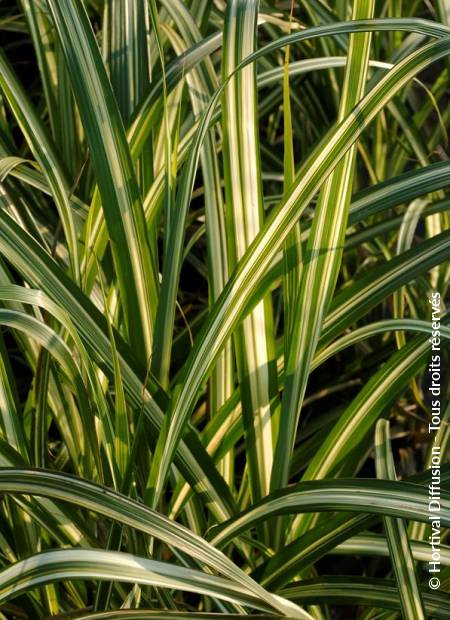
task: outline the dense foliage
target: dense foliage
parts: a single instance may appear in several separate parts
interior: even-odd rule
[[[447,0],[307,0],[298,2],[266,0],[2,0],[0,14],[0,619],[138,619],[251,615],[316,619],[449,619],[450,549],[446,545],[450,514],[449,420],[445,364],[450,327],[445,308],[450,266],[448,126],[450,118],[450,14]],[[429,586],[429,481],[435,445],[440,445],[440,588]],[[432,308],[439,335],[439,396],[429,393]]]

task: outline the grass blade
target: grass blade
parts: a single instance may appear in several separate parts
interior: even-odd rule
[[[406,526],[402,520],[385,517],[384,522],[388,544],[398,587],[403,617],[408,620],[427,618],[418,581],[414,560],[411,550]],[[377,477],[385,479],[396,480],[395,466],[391,449],[389,431],[389,422],[385,420],[379,420],[376,426],[375,441]]]
[[[75,0],[62,4],[53,0],[47,0],[69,67],[73,88],[89,142],[91,155],[96,172],[106,221],[112,242],[112,247],[129,340],[141,362],[146,366],[151,354],[152,332],[158,293],[157,277],[146,234],[141,200],[123,125],[119,113],[93,33],[84,9],[79,0]]]
[[[353,144],[325,182],[319,197],[306,249],[303,272],[293,318],[293,331],[286,363],[286,380],[283,394],[280,430],[275,455],[275,463],[272,481],[272,489],[283,487],[288,482],[289,463],[293,448],[311,361],[318,341],[322,325],[337,279],[342,256],[342,248],[346,230],[351,195],[357,144]],[[345,77],[338,118],[338,123],[343,121],[364,95],[368,66],[371,37],[370,33],[351,35]],[[352,19],[371,18],[374,13],[374,0],[356,0],[353,4]]]
[[[249,65],[227,83],[224,93],[224,161],[228,236],[231,268],[239,261],[261,228],[263,215],[260,161],[257,128],[256,76],[254,66]],[[265,495],[269,490],[272,467],[274,434],[278,394],[276,377],[273,364],[274,350],[274,331],[270,298],[266,296],[245,319],[235,338],[238,371],[242,398],[251,494],[254,501]],[[240,61],[254,51],[257,10],[258,2],[232,1],[228,3],[225,21],[223,65],[222,71],[225,78],[232,73]]]

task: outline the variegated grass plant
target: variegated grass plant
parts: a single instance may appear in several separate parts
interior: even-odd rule
[[[446,463],[450,418],[442,372],[442,424],[435,440],[441,445],[441,587],[435,592],[428,587],[428,486],[431,460],[430,401],[427,395],[431,294],[441,293],[442,360],[450,331],[444,305],[448,285],[450,249],[447,140],[449,118],[450,17],[448,1],[307,0],[299,2],[240,0],[4,0],[0,7],[0,325],[0,619],[70,619],[226,618],[248,614],[315,619],[450,619],[449,580],[450,469]]]

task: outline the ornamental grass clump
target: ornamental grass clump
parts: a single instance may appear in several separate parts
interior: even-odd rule
[[[448,362],[449,317],[445,309],[450,269],[448,124],[450,119],[450,24],[446,0],[430,2],[195,0],[3,0],[0,15],[0,620],[69,619],[231,618],[240,615],[328,620],[450,619],[448,527],[450,523]]]

